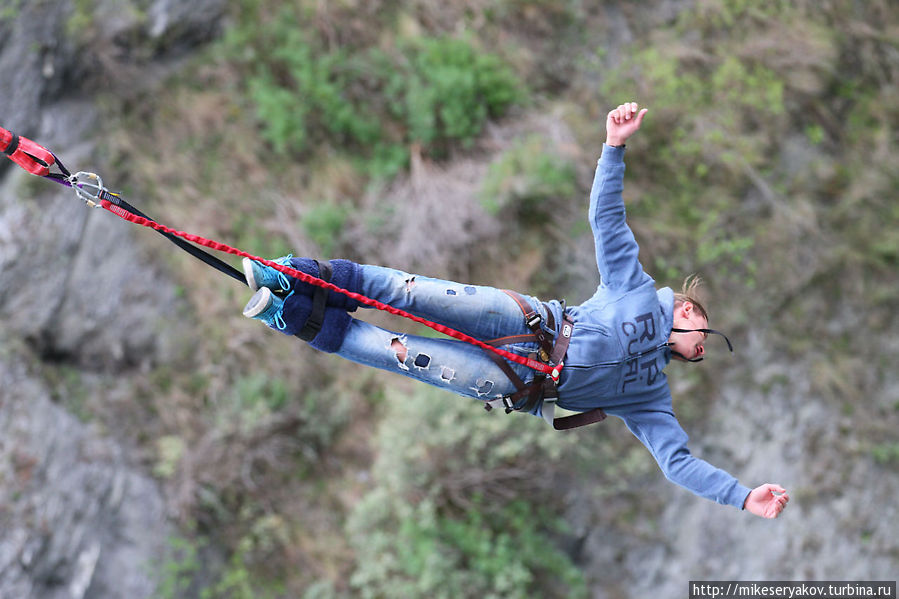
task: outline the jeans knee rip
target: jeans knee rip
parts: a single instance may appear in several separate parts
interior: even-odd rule
[[[494,382],[488,379],[481,378],[476,381],[475,387],[472,388],[477,392],[478,396],[484,396],[488,395],[493,388]]]
[[[408,350],[404,338],[398,337],[393,337],[390,343],[389,348],[394,351],[397,361],[399,367],[404,370],[409,370],[409,367],[405,363],[408,357]]]

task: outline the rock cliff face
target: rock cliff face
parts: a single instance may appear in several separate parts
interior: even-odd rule
[[[78,372],[78,393],[107,395],[130,371],[167,359],[172,341],[175,288],[133,243],[131,230],[87,208],[62,188],[38,181],[5,159],[0,166],[0,532],[0,596],[21,598],[152,597],[156,587],[151,568],[161,558],[169,533],[162,495],[154,480],[137,467],[132,447],[99,427],[82,421],[63,408],[46,372]],[[143,72],[165,72],[166,66],[214,34],[223,11],[221,1],[187,2],[160,1],[115,3],[114,11],[92,6],[88,15],[78,15],[85,2],[13,2],[0,21],[0,120],[3,126],[52,148],[72,166],[93,165],[98,114],[94,106],[98,82],[109,82],[108,61],[121,61],[122,73],[139,66]],[[85,22],[82,40],[73,27]],[[139,81],[117,82],[140,89]]]
[[[72,414],[55,405],[46,387],[30,373],[27,363],[6,354],[0,373],[3,397],[0,403],[0,430],[4,431],[0,454],[0,507],[0,529],[0,595],[6,597],[66,599],[88,596],[107,597],[150,597],[156,588],[151,568],[164,552],[167,530],[163,499],[154,481],[135,468],[126,448],[75,418]]]

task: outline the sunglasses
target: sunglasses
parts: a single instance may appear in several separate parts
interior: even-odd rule
[[[701,332],[707,334],[717,334],[724,338],[727,344],[729,350],[732,354],[734,351],[732,344],[726,335],[716,330],[704,328],[698,329],[689,329],[671,328],[672,332],[679,333]],[[703,360],[703,357],[689,359],[678,352],[672,350],[671,352],[687,362],[699,362]]]

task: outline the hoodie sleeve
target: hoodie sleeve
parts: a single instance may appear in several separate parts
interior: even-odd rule
[[[622,196],[625,167],[623,160],[624,148],[604,145],[601,158],[598,163],[590,196],[589,219],[595,242],[597,264],[603,285],[611,288],[632,289],[652,280],[644,271],[638,260],[639,248],[632,232],[626,222],[625,208]]]
[[[634,435],[649,449],[667,479],[687,489],[700,496],[725,505],[730,505],[741,509],[751,489],[740,484],[737,479],[725,471],[691,455],[687,446],[688,436],[682,428],[673,413],[662,411],[645,411],[624,416],[625,423]]]

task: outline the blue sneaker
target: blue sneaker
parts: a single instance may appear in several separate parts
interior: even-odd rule
[[[286,292],[290,290],[291,284],[291,279],[283,273],[273,268],[244,257],[242,261],[244,273],[248,284],[252,291],[257,291],[261,288],[268,288],[278,292]],[[291,254],[272,261],[280,265],[290,266]]]
[[[247,303],[243,311],[244,316],[265,322],[269,327],[282,330],[287,327],[282,315],[284,301],[275,295],[269,287],[260,287]]]

